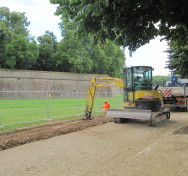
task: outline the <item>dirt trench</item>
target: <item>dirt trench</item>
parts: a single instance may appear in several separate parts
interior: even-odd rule
[[[56,136],[65,134],[81,130],[94,126],[99,125],[113,121],[113,119],[109,117],[106,117],[102,116],[100,117],[96,117],[91,120],[85,120],[79,119],[73,120],[57,121],[49,122],[45,124],[22,128],[14,131],[1,134],[0,135],[0,151],[3,150],[11,148],[28,143],[36,141],[38,141],[50,138]]]

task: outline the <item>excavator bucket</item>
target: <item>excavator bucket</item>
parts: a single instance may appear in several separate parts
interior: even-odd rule
[[[159,124],[166,122],[169,118],[170,120],[170,112],[168,111],[163,111],[165,110],[158,112],[151,112],[151,110],[147,110],[131,109],[108,109],[106,113],[106,116],[111,117],[113,117],[115,122],[118,123],[128,120],[133,119],[139,120],[143,120],[147,122],[150,126],[156,126],[161,125]]]

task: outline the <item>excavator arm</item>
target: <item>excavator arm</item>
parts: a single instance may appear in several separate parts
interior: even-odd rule
[[[91,119],[92,112],[94,100],[95,99],[95,95],[97,87],[119,87],[123,88],[124,87],[124,83],[123,80],[119,79],[120,78],[106,77],[102,77],[99,79],[103,81],[99,82],[97,82],[96,78],[92,78],[91,82],[90,83],[86,99],[85,116],[86,119]]]

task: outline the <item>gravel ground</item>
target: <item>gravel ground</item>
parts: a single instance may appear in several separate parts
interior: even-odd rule
[[[64,135],[55,136],[55,137],[31,143],[0,151],[0,175],[5,176],[126,176],[168,176],[187,176],[188,170],[188,136],[187,132],[188,120],[188,113],[171,113],[171,119],[169,122],[158,127],[149,127],[142,122],[133,122],[126,124],[116,124],[112,122],[107,123]]]

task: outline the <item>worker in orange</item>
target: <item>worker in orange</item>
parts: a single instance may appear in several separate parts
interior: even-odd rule
[[[105,100],[104,101],[104,106],[102,108],[105,110],[103,111],[107,111],[108,108],[110,108],[110,104]]]

